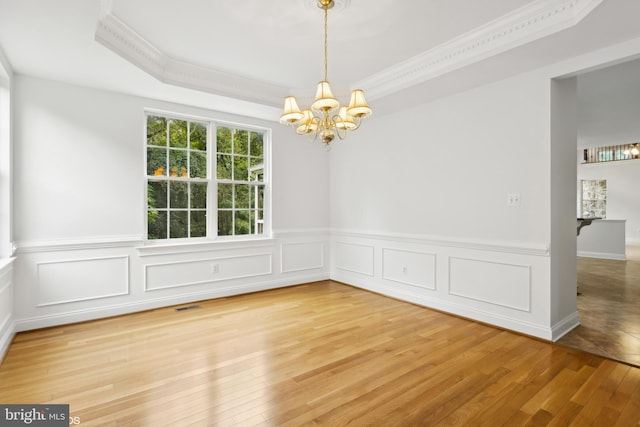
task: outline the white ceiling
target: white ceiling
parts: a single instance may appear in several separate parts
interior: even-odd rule
[[[316,82],[322,79],[322,11],[315,6],[315,0],[75,0],[0,0],[0,46],[16,73],[233,112],[249,111],[259,117],[276,119],[283,96],[290,94],[299,95],[301,103],[312,97]],[[640,0],[336,0],[337,6],[329,12],[329,76],[337,96],[342,97],[357,85],[364,88],[376,115],[458,91],[631,38],[640,37]]]

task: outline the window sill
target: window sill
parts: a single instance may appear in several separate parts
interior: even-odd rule
[[[188,253],[218,251],[223,250],[252,248],[268,246],[273,246],[274,240],[271,236],[263,236],[237,239],[239,238],[227,239],[223,238],[214,240],[206,239],[195,241],[176,241],[166,242],[148,241],[142,246],[136,248],[141,257],[148,256],[164,255]]]

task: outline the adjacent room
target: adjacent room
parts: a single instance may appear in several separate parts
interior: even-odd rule
[[[45,414],[68,424],[156,426],[161,425],[637,425],[640,421],[640,323],[630,301],[638,301],[637,248],[640,244],[640,121],[640,2],[633,0],[453,0],[441,1],[283,0],[278,2],[206,0],[0,0],[0,418],[0,422]],[[593,298],[611,294],[618,298],[606,303]]]
[[[636,162],[640,156],[640,148],[635,137],[640,130],[637,118],[640,114],[640,60],[633,60],[583,73],[578,78],[578,179],[577,216],[591,222],[581,228],[577,239],[578,261],[578,310],[580,314],[580,325],[558,342],[628,363],[640,366],[640,318],[636,309],[640,292],[640,244],[638,237],[640,219],[640,189],[636,184],[640,178],[640,168]]]

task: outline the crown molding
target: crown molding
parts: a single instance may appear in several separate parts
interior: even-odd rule
[[[538,0],[488,23],[398,64],[357,82],[355,86],[366,89],[368,99],[378,99],[453,71],[574,26],[601,4],[604,0]]]
[[[352,86],[366,89],[368,99],[378,99],[520,46],[574,26],[601,4],[604,0],[536,0],[523,7],[418,55],[357,82]],[[164,83],[272,106],[280,106],[283,95],[289,92],[288,88],[174,59],[150,43],[112,13],[112,0],[102,0],[100,16],[95,35],[95,40],[155,78]],[[343,0],[336,5],[348,7],[350,0]]]
[[[229,73],[177,60],[164,53],[145,39],[116,16],[111,13],[112,0],[103,0],[100,14],[95,35],[95,40],[112,51],[158,80],[164,83],[212,93],[252,102],[275,106],[279,106],[287,88]]]

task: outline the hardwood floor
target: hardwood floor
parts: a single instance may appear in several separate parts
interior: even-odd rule
[[[578,258],[578,283],[579,293],[577,302],[581,325],[559,340],[558,343],[635,365],[640,367],[640,246],[629,245],[627,249],[627,261],[621,261],[587,258]]]
[[[329,281],[198,303],[201,308],[177,312],[173,307],[119,317],[17,334],[0,369],[0,403],[70,403],[72,416],[79,417],[82,426],[207,426],[244,425],[289,426],[312,425],[461,425],[465,426],[584,425],[631,426],[640,424],[640,369],[577,350],[537,340]]]

